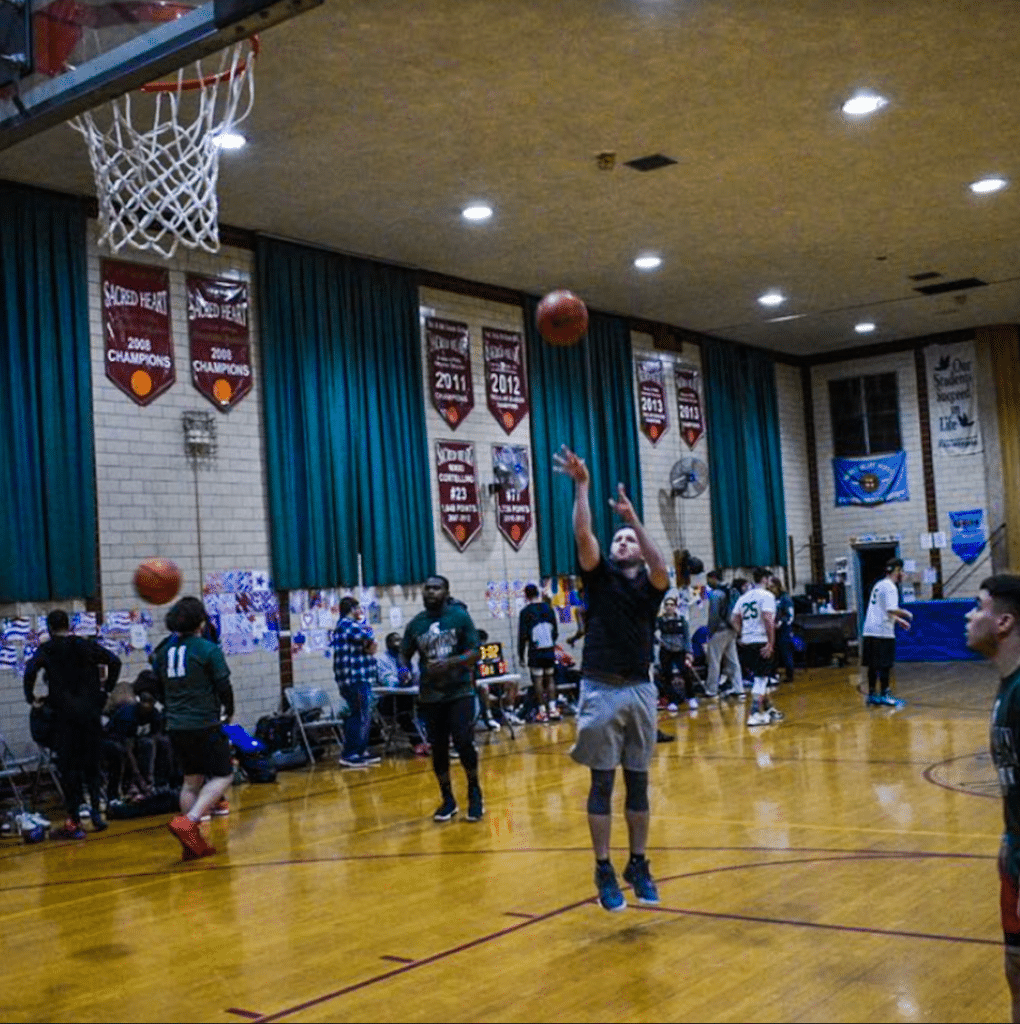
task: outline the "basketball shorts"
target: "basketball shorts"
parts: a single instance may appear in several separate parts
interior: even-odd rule
[[[582,678],[577,715],[577,738],[570,755],[576,762],[597,770],[615,770],[619,765],[630,771],[648,772],[655,748],[657,728],[657,692],[654,683],[647,681],[617,684],[606,683],[589,678]]]
[[[738,654],[741,667],[745,675],[755,678],[767,678],[771,673],[771,659],[763,657],[762,652],[767,645],[763,643],[751,644],[738,644]]]
[[[861,658],[862,663],[866,668],[883,669],[892,668],[895,662],[896,642],[894,638],[864,636],[862,639]]]
[[[219,725],[202,729],[186,730],[171,730],[169,733],[172,745],[182,771],[186,775],[204,775],[208,777],[222,778],[233,774],[230,744]]]
[[[533,650],[529,651],[528,666],[531,671],[532,675],[539,675],[546,671],[552,671],[555,667],[555,649],[549,649]]]

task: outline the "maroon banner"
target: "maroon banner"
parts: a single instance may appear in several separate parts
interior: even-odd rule
[[[169,308],[169,274],[167,269],[103,259],[101,263],[101,286],[106,376],[139,405],[147,405],[176,382]]]
[[[640,418],[640,429],[654,445],[667,430],[669,424],[665,386],[665,375],[662,360],[655,359],[637,359],[637,372]]]
[[[532,528],[533,518],[530,491],[529,453],[526,446],[492,445],[493,480],[498,484],[496,522],[499,530],[517,551]]]
[[[700,388],[700,371],[694,366],[676,364],[675,372],[678,418],[681,435],[691,450],[705,431]]]
[[[469,328],[467,324],[430,317],[426,319],[425,330],[429,384],[435,408],[452,428],[456,429],[474,407],[474,395],[471,368]]]
[[[436,441],[435,445],[441,525],[443,529],[461,552],[481,531],[482,519],[477,478],[474,446],[472,442]]]
[[[247,282],[203,277],[189,274],[186,279],[190,357],[193,383],[197,390],[222,411],[229,410],[252,390],[252,374],[250,352],[248,287]]]
[[[482,340],[485,369],[487,405],[491,413],[509,435],[529,412],[528,392],[523,359],[523,336],[519,333],[494,328],[482,327]]]

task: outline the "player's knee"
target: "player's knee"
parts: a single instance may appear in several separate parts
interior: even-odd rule
[[[624,774],[626,789],[625,809],[629,811],[644,812],[649,811],[648,786],[648,772],[633,771],[625,769]]]
[[[611,811],[611,802],[615,773],[611,771],[591,769],[591,784],[587,804],[587,810],[589,814],[600,815],[609,815]]]

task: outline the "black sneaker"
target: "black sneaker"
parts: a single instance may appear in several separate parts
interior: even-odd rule
[[[469,791],[469,805],[466,820],[469,822],[475,822],[480,820],[484,814],[484,806],[482,793],[479,787]]]
[[[92,809],[91,820],[92,830],[96,832],[104,831],[109,827],[107,822],[102,816],[98,809]]]
[[[667,743],[675,741],[675,735],[667,734],[660,730],[657,731],[656,740],[657,743]]]
[[[631,884],[636,898],[639,904],[648,905],[658,905],[660,901],[657,888],[650,874],[650,866],[646,857],[639,860],[631,860],[628,864],[623,873],[624,880]]]
[[[445,822],[451,820],[458,812],[459,808],[454,797],[451,795],[444,798],[442,803],[436,810],[433,816],[433,820],[437,822]]]

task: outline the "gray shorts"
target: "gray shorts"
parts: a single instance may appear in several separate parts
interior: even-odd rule
[[[657,729],[657,694],[655,685],[650,681],[618,685],[605,683],[589,678],[582,678],[578,705],[576,742],[570,753],[575,761],[597,770],[613,770],[621,765],[627,770],[648,772],[655,748]]]

